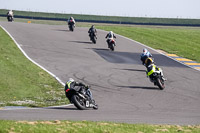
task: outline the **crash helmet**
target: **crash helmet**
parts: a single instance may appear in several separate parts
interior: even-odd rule
[[[74,82],[74,79],[73,78],[69,78],[68,83],[70,82]]]
[[[145,55],[149,52],[148,51],[145,47],[143,50],[143,54]]]
[[[146,67],[147,66],[148,66],[154,63],[153,59],[149,57],[145,60]]]
[[[109,34],[113,34],[113,31],[110,31]]]

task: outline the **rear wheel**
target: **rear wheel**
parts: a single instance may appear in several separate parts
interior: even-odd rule
[[[71,100],[78,109],[82,110],[86,109],[85,106],[85,104],[84,99],[81,98],[77,95],[73,95],[71,99]]]
[[[162,90],[165,88],[164,82],[161,78],[160,75],[156,80],[157,84],[161,91]]]
[[[114,51],[114,44],[112,43],[110,47],[111,50]]]

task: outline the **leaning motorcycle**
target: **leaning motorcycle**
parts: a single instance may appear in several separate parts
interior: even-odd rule
[[[10,15],[8,15],[7,18],[8,22],[12,22],[13,21],[13,17]]]
[[[79,86],[75,86],[77,87],[65,89],[65,93],[70,102],[76,106],[79,110],[83,110],[91,108],[96,109],[98,109],[98,105],[95,102],[95,100],[90,98],[91,93],[89,88],[86,88],[82,86],[81,87]]]
[[[152,77],[148,77],[152,79],[150,79],[154,84],[154,85],[158,86],[160,90],[163,90],[165,87],[164,83],[165,81],[164,77],[161,75],[161,71],[163,70],[159,70],[159,71],[152,72],[154,73],[150,76]]]
[[[109,38],[111,39],[107,40],[108,46],[112,52],[113,50],[114,52],[114,47],[116,46],[115,43],[116,43],[114,39],[113,38]]]
[[[75,27],[74,24],[75,23],[71,20],[70,19],[69,26],[69,30],[73,32]]]
[[[95,44],[96,44],[96,40],[97,38],[95,33],[91,33],[90,38],[91,41]]]

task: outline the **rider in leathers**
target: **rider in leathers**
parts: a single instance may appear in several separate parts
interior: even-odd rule
[[[8,10],[7,16],[7,20],[9,16],[11,16],[14,22],[14,14],[12,10],[10,10],[9,12]]]
[[[70,17],[68,20],[68,25],[72,24],[70,23],[74,24],[75,27],[75,21],[73,17]]]
[[[145,65],[145,60],[150,57],[152,57],[151,53],[145,48],[144,47],[143,52],[141,55],[141,60],[143,65]]]
[[[97,35],[96,37],[97,32],[96,27],[95,29],[94,25],[92,25],[88,32],[89,34],[90,39],[93,33],[97,40]]]
[[[92,94],[89,88],[90,87],[80,82],[73,81],[75,80],[71,78],[70,77],[65,86],[65,93],[67,89],[73,88],[77,86],[80,87],[80,92],[84,92],[82,87],[84,87],[86,90],[86,92],[90,97],[92,100]]]
[[[109,46],[109,41],[112,39],[116,38],[116,37],[112,31],[110,31],[106,36],[105,38],[107,39],[106,41],[108,44],[108,48]]]
[[[164,77],[162,69],[156,66],[151,58],[148,58],[148,60],[147,58],[145,62],[147,70],[146,73],[148,78],[149,76],[150,81],[153,82],[152,77],[153,79],[153,74],[155,71],[159,71],[157,72],[161,73],[161,78],[162,76],[163,80],[166,80]]]

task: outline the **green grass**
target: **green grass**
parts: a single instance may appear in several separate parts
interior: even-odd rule
[[[30,106],[46,106],[63,104],[67,104],[68,102],[64,94],[64,87],[60,84],[51,76],[46,72],[28,60],[17,47],[9,36],[0,28],[0,69],[0,106],[17,105],[21,105],[18,101],[25,101],[23,105]]]
[[[127,37],[142,43],[156,49],[160,49],[166,51],[166,52],[176,54],[182,57],[188,58],[198,62],[200,62],[200,28],[182,27],[162,27],[150,26],[146,27],[126,26],[114,26],[108,25],[110,26],[96,26],[97,28],[102,29],[107,31],[111,31],[111,30],[116,33]]]
[[[109,31],[111,30],[118,34],[122,35],[142,43],[156,49],[160,49],[165,51],[169,53],[177,54],[179,56],[194,60],[195,61],[200,62],[200,27],[178,27],[172,26],[174,27],[160,26],[143,26],[125,25],[121,25],[101,24],[95,24],[95,26],[99,29],[101,29]],[[57,25],[64,25],[67,23],[60,21],[55,21],[35,20],[31,20],[32,23],[48,24]],[[93,24],[91,23],[77,23],[78,28],[79,27],[89,27]],[[21,22],[26,22],[27,24],[28,19],[16,19],[16,21]],[[0,17],[0,21],[6,21],[6,18],[4,18]]]
[[[200,131],[200,127],[199,125],[193,126],[189,126],[169,125],[157,125],[137,124],[129,124],[121,123],[101,122],[80,121],[57,121],[59,120],[53,121],[10,121],[0,120],[0,132],[5,133],[9,133],[13,132],[18,133],[24,132],[25,133],[29,132],[30,133],[54,133],[58,132],[65,133],[156,133],[154,132],[159,133],[165,132],[176,133],[178,132],[183,133],[187,132],[194,133],[199,133]]]
[[[105,16],[93,15],[75,14],[71,14],[55,13],[51,13],[37,12],[19,11],[15,10],[14,13],[16,15],[24,16],[39,17],[56,18],[62,18],[67,19],[71,16],[72,16],[76,19],[83,20],[91,20],[108,21],[123,22],[141,23],[152,23],[169,24],[200,24],[200,19],[188,19],[170,18],[156,18],[138,17],[128,17],[110,16]],[[6,14],[8,11],[9,10],[0,9],[0,14]]]
[[[0,75],[0,106],[17,105],[16,101],[26,101],[30,100],[34,103],[25,103],[24,106],[45,106],[67,104],[68,102],[64,94],[63,87],[53,78],[48,74],[26,59],[16,46],[9,36],[0,28]],[[200,126],[189,126],[167,125],[158,125],[136,124],[115,123],[105,122],[73,121],[16,121],[0,120],[0,133],[23,132],[54,132],[73,133],[80,132],[91,133],[95,132],[100,133],[139,133],[168,132],[172,133],[181,132],[179,133],[185,132],[200,133]],[[199,58],[200,50],[199,46],[200,38],[200,28],[182,27],[166,27],[144,26],[135,26],[113,25],[109,25],[95,24],[97,28],[110,31],[111,30],[117,33],[138,41],[154,48],[161,49],[170,53],[174,53],[184,57],[192,59],[200,62]],[[65,22],[36,20],[31,20],[32,23],[51,24],[66,24]],[[92,24],[82,23],[78,23],[77,26],[89,27]],[[15,21],[22,22],[27,22],[27,19],[15,19]],[[6,21],[6,19],[0,17],[0,21]]]

